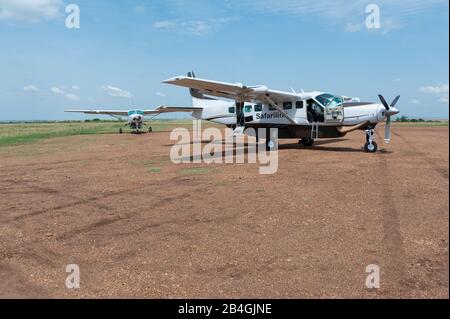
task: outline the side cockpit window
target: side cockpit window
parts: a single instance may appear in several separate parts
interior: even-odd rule
[[[283,104],[283,108],[284,110],[288,110],[292,109],[292,102],[290,101],[285,102]]]

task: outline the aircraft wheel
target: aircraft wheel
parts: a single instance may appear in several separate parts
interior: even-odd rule
[[[270,151],[274,149],[275,145],[275,142],[273,140],[267,139],[266,142],[266,151]]]
[[[377,151],[378,147],[377,143],[373,141],[372,142],[372,143],[367,142],[364,146],[365,151],[369,153],[375,153]]]
[[[149,133],[153,131],[152,127],[149,127],[148,130]]]
[[[314,139],[310,138],[302,138],[301,141],[300,141],[303,146],[307,147],[311,147],[314,143]]]
[[[123,133],[123,129],[121,127],[119,130],[119,134],[122,134]]]

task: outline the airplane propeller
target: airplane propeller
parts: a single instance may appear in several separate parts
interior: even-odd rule
[[[395,106],[399,100],[400,99],[400,95],[396,97],[390,105],[389,105],[385,99],[382,95],[379,95],[379,98],[386,110],[385,113],[386,118],[385,137],[385,141],[388,145],[389,144],[391,139],[391,116],[399,113],[400,112]]]

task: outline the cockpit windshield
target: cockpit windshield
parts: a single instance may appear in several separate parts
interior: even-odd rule
[[[343,101],[342,97],[335,96],[330,94],[322,94],[318,96],[316,96],[316,100],[321,103],[324,107],[329,108],[334,108],[342,106],[343,102]]]
[[[140,115],[144,115],[144,112],[141,110],[131,110],[128,112],[128,116],[134,115],[136,114]]]

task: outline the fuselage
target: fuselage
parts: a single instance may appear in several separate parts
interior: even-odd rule
[[[127,124],[130,128],[138,130],[141,129],[142,126],[144,122],[144,111],[142,110],[130,110],[128,113],[128,117]]]
[[[366,102],[355,102],[345,103],[329,106],[325,106],[313,96],[320,96],[320,93],[305,93],[303,96],[299,95],[299,99],[295,101],[285,101],[281,107],[283,111],[299,125],[309,125],[315,122],[320,126],[351,126],[367,121],[373,124],[380,122],[385,121],[385,109],[382,104]],[[279,110],[267,104],[251,103],[245,103],[240,108],[234,101],[212,100],[202,100],[201,105],[198,100],[196,106],[202,106],[203,110],[194,112],[193,115],[196,118],[210,121],[226,125],[236,125],[239,117],[243,115],[245,124],[259,124],[288,125],[292,124]]]

